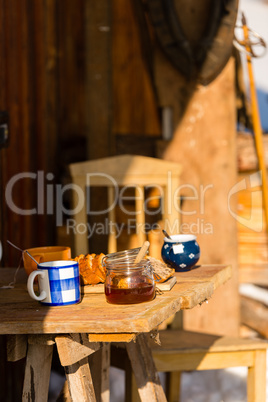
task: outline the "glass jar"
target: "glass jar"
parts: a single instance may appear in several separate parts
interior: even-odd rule
[[[152,267],[150,261],[146,259],[142,259],[139,263],[134,262],[140,248],[137,249],[127,250],[123,252],[115,253],[104,256],[104,263],[106,267],[105,294],[107,302],[114,304],[133,304],[150,301],[155,298],[155,286]]]

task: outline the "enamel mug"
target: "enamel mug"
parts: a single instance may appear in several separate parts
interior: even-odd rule
[[[28,278],[27,285],[28,293],[33,299],[38,301],[42,304],[48,306],[62,306],[79,303],[81,299],[79,268],[78,262],[74,261],[68,261],[60,260],[58,261],[45,262],[38,264],[37,269],[31,273]],[[37,276],[38,280],[39,295],[35,294],[34,281]]]

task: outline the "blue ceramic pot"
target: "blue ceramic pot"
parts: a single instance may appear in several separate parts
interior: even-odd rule
[[[189,234],[184,234],[178,235],[171,236],[171,239],[165,237],[161,252],[163,260],[166,264],[174,268],[176,272],[180,272],[189,271],[198,261],[200,257],[200,248],[196,240],[196,236]]]

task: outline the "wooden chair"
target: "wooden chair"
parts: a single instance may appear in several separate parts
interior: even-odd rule
[[[94,160],[71,164],[69,167],[72,182],[76,187],[73,192],[73,204],[75,208],[83,201],[84,201],[73,217],[76,225],[87,223],[87,193],[86,189],[94,186],[101,187],[107,187],[108,216],[110,232],[108,234],[108,253],[117,251],[117,237],[114,228],[117,220],[116,213],[116,204],[118,203],[120,196],[119,188],[134,188],[136,194],[132,198],[135,203],[135,216],[136,222],[137,244],[141,246],[146,239],[146,234],[144,228],[146,221],[145,212],[145,190],[151,188],[156,188],[158,192],[163,200],[161,204],[162,214],[162,219],[168,226],[167,230],[171,232],[179,229],[179,211],[176,204],[178,196],[179,180],[181,169],[179,164],[154,158],[135,155],[120,155]],[[87,254],[90,246],[85,232],[82,233],[78,231],[74,238],[74,246],[72,251],[77,255],[82,253]],[[81,193],[77,192],[77,188],[81,189],[84,195],[84,200],[81,200]],[[160,249],[151,244],[150,251]]]
[[[246,366],[248,368],[247,385],[247,402],[266,402],[266,351],[268,347],[268,342],[259,340],[254,340],[212,335],[181,330],[165,330],[160,332],[161,347],[152,341],[151,344],[154,360],[158,371],[163,372],[179,373],[184,371],[201,370],[222,369],[232,367]],[[168,385],[168,401],[179,401],[180,393],[180,376],[171,376],[171,381]]]

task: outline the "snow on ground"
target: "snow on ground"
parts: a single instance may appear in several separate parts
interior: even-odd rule
[[[181,390],[181,402],[247,402],[247,397],[246,381],[247,377],[247,368],[243,367],[237,367],[224,370],[195,371],[182,373]],[[124,372],[111,366],[110,373],[110,402],[124,402]],[[57,397],[64,383],[65,378],[59,374],[53,371],[51,376],[49,402],[56,402]],[[267,372],[267,391],[266,402],[268,402],[268,369]],[[160,373],[161,382],[164,383],[164,374]],[[267,357],[267,368],[268,366],[268,355]]]
[[[211,370],[200,372],[184,373],[182,377],[181,400],[184,402],[218,402],[222,401],[227,402],[247,402],[246,380],[247,370],[244,366],[239,368],[235,368],[224,370]]]
[[[238,367],[221,370],[213,370],[188,372],[182,373],[181,394],[181,402],[247,402],[247,390],[246,386],[247,374],[247,368],[243,367]],[[111,367],[110,383],[111,395],[110,402],[124,402],[124,375],[123,371]],[[266,373],[267,383],[267,391],[266,402],[268,402],[268,369]],[[161,372],[160,377],[163,381],[163,376]],[[268,366],[268,355],[267,357],[267,368]]]

